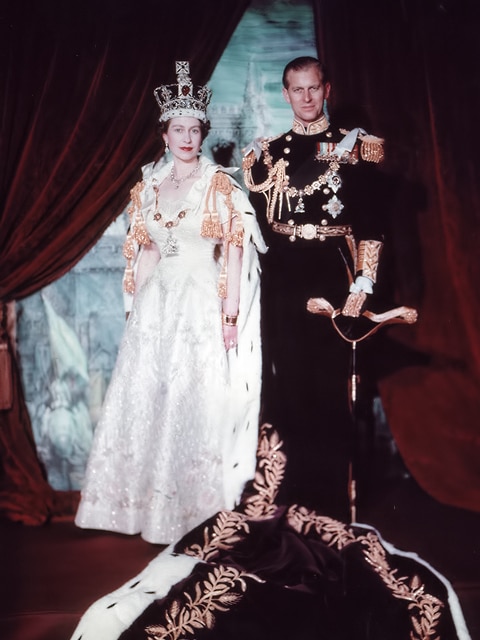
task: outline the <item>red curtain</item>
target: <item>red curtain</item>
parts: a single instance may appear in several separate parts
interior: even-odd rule
[[[155,133],[157,110],[152,91],[158,84],[175,81],[174,60],[190,60],[193,80],[200,83],[207,81],[249,0],[213,0],[170,2],[155,0],[90,0],[74,3],[63,0],[17,0],[0,8],[0,89],[1,101],[0,176],[0,293],[4,329],[1,335],[3,374],[11,369],[13,392],[0,411],[0,509],[12,519],[34,524],[44,522],[58,507],[58,495],[49,487],[37,456],[21,386],[11,333],[5,332],[8,302],[24,298],[62,276],[88,251],[128,201],[129,189],[138,177],[139,166],[154,158],[157,148]]]
[[[370,115],[371,131],[387,138],[387,171],[399,177],[388,239],[398,303],[413,306],[420,311],[417,325],[391,333],[398,341],[422,354],[424,358],[389,371],[380,381],[381,394],[390,427],[407,466],[420,485],[440,502],[480,511],[480,301],[480,262],[477,256],[480,238],[480,176],[478,156],[480,137],[476,121],[480,108],[480,8],[475,0],[393,0],[378,2],[371,0],[314,0],[318,48],[331,72],[336,106],[354,101]]]

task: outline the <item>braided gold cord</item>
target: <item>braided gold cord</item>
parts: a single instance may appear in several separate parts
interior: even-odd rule
[[[201,233],[202,237],[206,237],[218,239],[223,238],[225,243],[225,248],[222,266],[217,289],[219,297],[223,299],[227,297],[228,285],[228,257],[230,244],[239,247],[243,246],[244,234],[244,230],[240,213],[235,208],[232,197],[235,187],[226,173],[219,171],[213,175],[207,194]],[[225,202],[228,212],[227,230],[224,235],[217,209],[217,197],[220,192],[225,198]],[[232,226],[235,219],[235,230],[232,232]]]
[[[145,186],[143,181],[138,181],[130,191],[131,201],[127,210],[130,220],[131,225],[126,237],[123,248],[123,254],[127,261],[123,281],[123,289],[125,293],[133,294],[135,289],[133,265],[135,257],[135,243],[142,245],[149,245],[151,241],[145,226],[145,223],[141,214],[141,193]]]

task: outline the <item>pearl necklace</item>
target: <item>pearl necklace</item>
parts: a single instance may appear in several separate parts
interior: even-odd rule
[[[200,167],[200,163],[198,163],[196,167],[188,174],[180,178],[176,178],[174,172],[174,168],[173,164],[170,173],[170,179],[171,181],[174,185],[177,190],[181,184],[187,180],[193,177],[198,171]]]

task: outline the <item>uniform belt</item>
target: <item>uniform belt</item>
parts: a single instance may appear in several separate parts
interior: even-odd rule
[[[316,240],[323,241],[328,237],[340,237],[350,235],[352,231],[351,227],[347,225],[340,226],[326,226],[307,223],[298,225],[292,224],[285,224],[274,221],[272,224],[272,230],[277,233],[289,236],[289,240],[293,242],[298,238],[309,240]]]

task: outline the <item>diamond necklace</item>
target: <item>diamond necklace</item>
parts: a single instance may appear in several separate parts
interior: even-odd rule
[[[181,183],[182,183],[194,176],[198,171],[200,167],[200,163],[198,163],[194,169],[188,174],[180,178],[176,178],[174,174],[174,168],[173,164],[170,173],[170,179],[171,181],[174,185],[176,189],[178,189]]]

